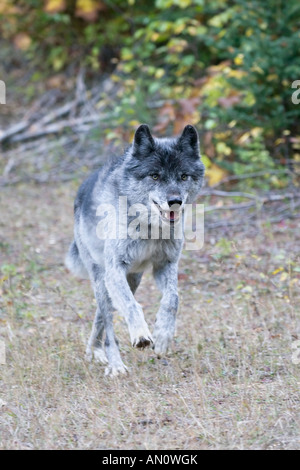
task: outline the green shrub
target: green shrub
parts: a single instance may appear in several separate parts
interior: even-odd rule
[[[112,129],[120,126],[130,128],[138,122],[146,121],[156,125],[157,132],[178,132],[180,125],[190,122],[196,125],[202,133],[211,132],[209,157],[221,163],[230,171],[241,172],[257,166],[270,168],[276,146],[276,157],[283,155],[293,158],[292,140],[300,134],[300,106],[292,103],[292,82],[300,78],[300,5],[298,0],[266,0],[174,0],[139,1],[51,0],[44,2],[36,0],[22,1],[3,0],[0,4],[0,31],[4,38],[12,39],[24,49],[31,61],[47,74],[84,64],[93,74],[113,73],[112,78],[120,83],[121,90],[113,109]],[[256,128],[261,129],[261,136],[246,147],[239,146],[240,135]],[[254,162],[245,165],[245,155]],[[162,100],[162,106],[156,105]]]

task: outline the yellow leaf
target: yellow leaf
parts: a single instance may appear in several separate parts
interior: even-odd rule
[[[232,151],[230,147],[229,147],[223,142],[218,142],[216,145],[216,150],[218,154],[226,155],[226,156],[230,155]]]
[[[246,105],[251,106],[253,106],[254,105],[256,101],[254,96],[252,92],[248,91],[245,96],[244,100],[243,101]]]
[[[222,29],[218,34],[218,38],[221,38],[225,36],[227,32],[227,29]]]
[[[153,42],[158,41],[156,40],[160,38],[160,37],[159,33],[155,32],[153,32],[150,37]]]
[[[26,50],[30,47],[31,43],[31,39],[29,35],[25,33],[20,33],[16,35],[14,39],[14,43],[17,48],[25,51]]]
[[[283,272],[280,277],[280,281],[283,282],[288,279],[289,275],[287,272]]]
[[[258,127],[254,127],[250,132],[251,136],[256,137],[260,136],[262,134],[263,130],[262,128]]]
[[[66,7],[66,3],[65,0],[46,0],[46,2],[44,10],[48,13],[55,13],[63,11]]]
[[[20,11],[19,7],[15,6],[11,0],[1,0],[0,3],[0,14],[10,15],[11,14],[16,14],[20,13]]]
[[[189,35],[193,36],[197,36],[198,32],[198,28],[194,26],[189,26],[187,29],[187,30],[189,34]]]
[[[238,140],[238,143],[242,144],[248,140],[250,136],[250,132],[248,132],[244,133]]]
[[[234,63],[237,65],[242,65],[244,60],[244,55],[240,53],[240,54],[237,55],[234,59]]]
[[[252,66],[250,70],[254,72],[256,72],[260,74],[264,74],[264,73],[263,69],[256,64],[253,65],[255,66]]]
[[[164,69],[160,68],[158,68],[155,73],[155,78],[158,79],[162,78],[163,77],[165,73]]]
[[[253,288],[249,285],[244,287],[243,286],[242,292],[247,293],[251,293],[253,292]]]
[[[278,273],[283,271],[284,269],[285,268],[281,267],[277,269],[272,272],[273,275],[279,274]]]
[[[228,77],[232,77],[238,79],[242,79],[248,73],[242,70],[237,70],[229,69],[227,72]]]
[[[278,80],[278,75],[274,74],[271,74],[267,76],[266,79],[267,81],[271,81]]]
[[[175,2],[179,7],[183,9],[186,8],[192,4],[192,0],[177,0],[177,2]]]
[[[212,163],[210,167],[206,170],[206,178],[207,176],[209,186],[213,186],[217,184],[228,175],[227,171],[221,168],[217,165],[213,163]]]
[[[98,15],[98,11],[106,9],[106,7],[101,1],[95,0],[77,0],[76,7],[76,16],[80,17],[86,20],[91,22],[96,21]]]
[[[121,79],[118,75],[112,74],[111,76],[110,74],[110,79],[115,82],[117,82],[121,81]]]
[[[201,159],[206,169],[207,170],[211,165],[212,164],[210,158],[203,154],[201,155]]]
[[[127,60],[131,60],[133,59],[133,55],[132,51],[128,48],[123,48],[121,54],[122,60],[127,61]]]
[[[216,132],[214,135],[215,139],[219,140],[217,141],[225,140],[231,136],[232,132],[228,130],[227,131],[221,132]]]
[[[188,46],[188,42],[186,40],[177,38],[173,38],[168,42],[167,47],[170,52],[175,54],[180,53],[185,50]]]
[[[174,29],[174,33],[176,34],[180,34],[181,33],[185,30],[186,26],[185,24],[178,24],[180,25],[175,25]]]

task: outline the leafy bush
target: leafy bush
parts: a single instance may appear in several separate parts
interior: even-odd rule
[[[254,162],[258,157],[260,168],[270,167],[275,155],[278,160],[283,156],[291,158],[298,152],[293,146],[299,139],[300,125],[299,114],[300,106],[292,103],[292,82],[300,78],[300,5],[298,0],[270,0],[263,2],[256,0],[157,0],[153,2],[129,0],[68,0],[24,1],[0,0],[0,15],[6,15],[0,29],[4,38],[12,39],[44,73],[52,73],[83,64],[96,74],[110,73],[121,86],[120,96],[114,106],[112,127],[131,127],[141,121],[152,121],[157,133],[172,132],[177,133],[186,122],[194,123],[204,135],[205,154],[218,166],[229,172],[249,171],[249,165],[257,167],[256,163],[245,164],[246,155]],[[246,150],[240,142],[244,135],[254,129],[259,129],[259,138],[254,139]]]

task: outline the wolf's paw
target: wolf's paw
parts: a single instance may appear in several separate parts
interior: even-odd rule
[[[153,342],[153,341],[151,338],[151,337],[146,338],[142,336],[137,339],[139,340],[135,340],[133,344],[133,347],[135,347],[139,349],[143,349],[150,346]]]
[[[103,348],[95,348],[93,352],[89,347],[86,352],[85,359],[88,362],[92,362],[93,357],[95,361],[95,362],[105,364],[109,363],[108,362],[105,352]]]
[[[125,375],[128,373],[128,369],[127,368],[122,362],[119,363],[110,364],[106,367],[105,372],[105,376],[113,378],[114,377],[116,377],[120,375]]]
[[[93,352],[95,362],[103,364],[108,364],[108,360],[105,353],[104,349],[100,348],[95,348]]]
[[[154,343],[153,348],[155,352],[158,356],[161,356],[167,353],[170,344],[172,339],[172,336],[165,332],[157,331],[159,332],[154,332]]]
[[[152,344],[153,344],[153,339],[146,323],[145,322],[145,327],[141,328],[134,329],[134,331],[131,337],[132,346],[141,349],[148,347]]]
[[[91,349],[89,348],[86,350],[85,359],[87,362],[91,362],[93,357],[93,354]]]

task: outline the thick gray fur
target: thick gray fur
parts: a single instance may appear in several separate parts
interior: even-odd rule
[[[198,134],[193,126],[186,126],[181,136],[176,138],[153,138],[148,127],[145,123],[137,129],[133,142],[122,157],[112,160],[99,170],[93,173],[80,187],[74,205],[75,219],[74,238],[66,258],[66,266],[77,276],[90,278],[97,303],[97,309],[86,351],[86,360],[94,360],[107,364],[106,374],[114,376],[128,371],[120,356],[118,344],[113,328],[113,308],[125,317],[133,347],[141,348],[152,346],[158,355],[166,353],[174,334],[176,313],[178,308],[177,280],[178,272],[178,263],[182,248],[183,240],[175,238],[174,231],[175,223],[183,223],[181,216],[179,222],[167,221],[163,216],[170,218],[183,212],[184,205],[193,202],[199,194],[203,179],[204,167],[200,159]],[[142,232],[145,227],[148,238],[134,237],[108,239],[100,239],[96,229],[101,217],[96,209],[103,204],[110,204],[115,208],[118,219],[119,196],[127,196],[127,208],[138,203],[143,204],[150,212],[154,210],[156,218],[141,218],[136,230]],[[144,270],[148,265],[152,266],[154,278],[162,294],[161,301],[152,335],[144,318],[142,308],[135,299],[134,294],[141,280]],[[170,239],[163,239],[161,230],[164,224],[170,226]],[[158,239],[151,239],[151,230],[156,223],[160,230]],[[128,219],[128,224],[135,218],[131,215]],[[174,206],[177,212],[170,212]]]

